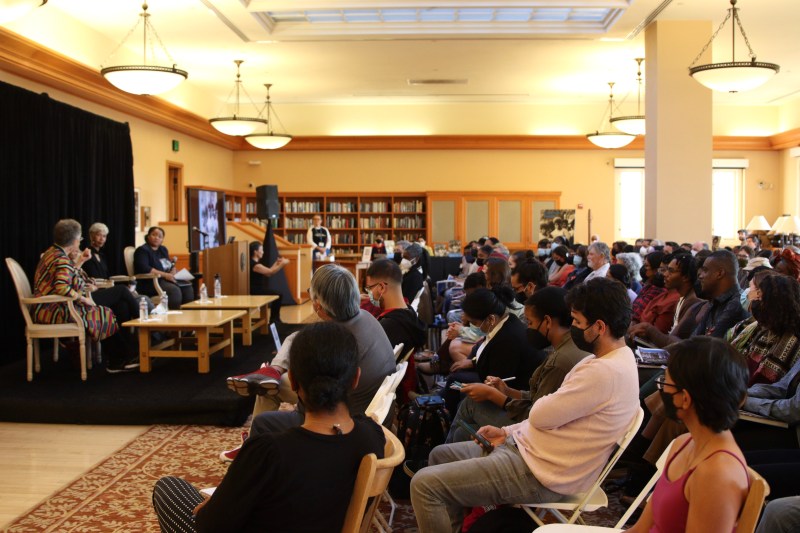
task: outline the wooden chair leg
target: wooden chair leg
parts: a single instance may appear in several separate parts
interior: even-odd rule
[[[87,379],[87,350],[86,346],[85,337],[80,339],[80,353],[81,375],[81,379],[86,382]]]
[[[26,353],[27,361],[27,380],[30,382],[33,378],[33,356],[34,358],[33,341],[29,336],[27,339],[27,355]]]
[[[59,354],[59,338],[54,338],[53,341],[54,346],[53,351],[53,360],[54,362],[58,362]]]
[[[39,339],[33,339],[33,343],[34,369],[37,374],[41,371],[40,353],[40,343]]]

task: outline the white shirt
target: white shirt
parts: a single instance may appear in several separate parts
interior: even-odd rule
[[[592,279],[600,277],[606,277],[608,271],[610,267],[610,263],[605,263],[605,264],[593,271],[585,278],[584,283]]]

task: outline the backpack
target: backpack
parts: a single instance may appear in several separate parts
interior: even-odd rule
[[[414,460],[427,460],[430,451],[436,446],[444,443],[450,428],[450,415],[445,406],[444,399],[436,394],[428,396],[419,396],[413,401],[403,407],[399,412],[397,436],[403,444],[407,459]]]

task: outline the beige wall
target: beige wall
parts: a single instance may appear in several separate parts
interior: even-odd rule
[[[0,80],[37,92],[46,92],[54,99],[120,122],[130,123],[134,165],[134,186],[140,189],[140,206],[151,206],[151,217],[153,224],[167,219],[167,161],[183,164],[184,185],[203,185],[224,188],[232,187],[232,155],[231,151],[148,122],[107,108],[40,84],[0,71]],[[180,141],[180,151],[176,153],[172,151],[172,139]],[[137,234],[137,241],[141,242],[141,236]]]

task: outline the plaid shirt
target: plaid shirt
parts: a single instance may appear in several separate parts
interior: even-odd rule
[[[649,303],[658,296],[667,292],[666,288],[654,286],[652,283],[646,282],[643,286],[638,296],[632,303],[632,322],[639,322],[641,318],[641,314]]]

